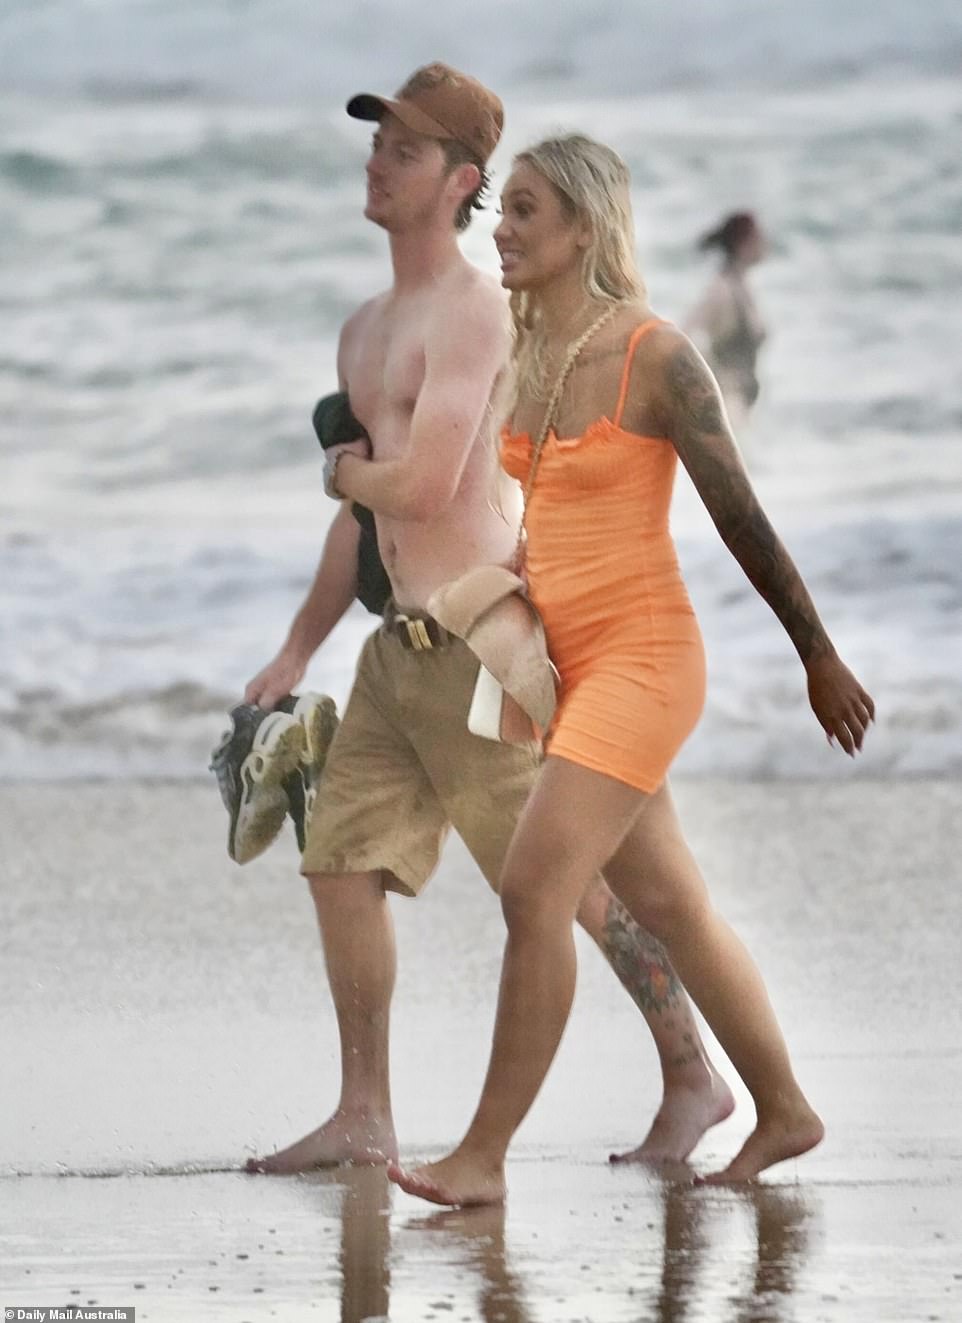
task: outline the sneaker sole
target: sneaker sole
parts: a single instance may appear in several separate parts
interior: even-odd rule
[[[330,696],[311,694],[305,695],[296,702],[292,715],[301,724],[305,737],[305,743],[301,758],[301,765],[311,773],[305,780],[304,799],[305,831],[309,823],[318,791],[318,785],[330,746],[339,724],[336,706]]]
[[[288,810],[288,798],[282,783],[300,763],[305,748],[306,734],[300,722],[286,713],[274,712],[266,717],[256,732],[250,751],[241,766],[240,777],[242,787],[239,809],[230,834],[227,853],[239,864],[245,864],[266,850],[279,833]]]

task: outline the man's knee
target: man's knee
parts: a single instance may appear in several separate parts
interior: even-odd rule
[[[362,913],[385,902],[385,891],[381,872],[361,873],[307,873],[307,882],[319,918]]]

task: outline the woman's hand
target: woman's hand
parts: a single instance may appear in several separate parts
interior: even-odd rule
[[[836,653],[832,652],[810,660],[806,665],[808,692],[810,704],[830,743],[836,738],[843,750],[852,757],[861,748],[868,725],[875,717],[875,702]]]

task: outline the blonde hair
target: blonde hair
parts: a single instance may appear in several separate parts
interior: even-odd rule
[[[555,190],[567,217],[587,223],[591,238],[583,256],[582,277],[586,301],[621,302],[645,297],[645,285],[636,263],[634,224],[630,196],[630,174],[624,162],[612,149],[584,135],[574,134],[545,140],[515,155],[514,164],[527,164],[539,172]],[[515,400],[521,384],[537,398],[544,398],[547,391],[544,356],[545,336],[536,294],[517,290],[510,296],[514,331]]]

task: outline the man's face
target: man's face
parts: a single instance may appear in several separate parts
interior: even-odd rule
[[[439,141],[408,129],[392,113],[386,112],[375,131],[367,164],[367,196],[364,216],[392,233],[400,233],[419,226],[436,216],[450,184],[450,177],[443,149]]]

